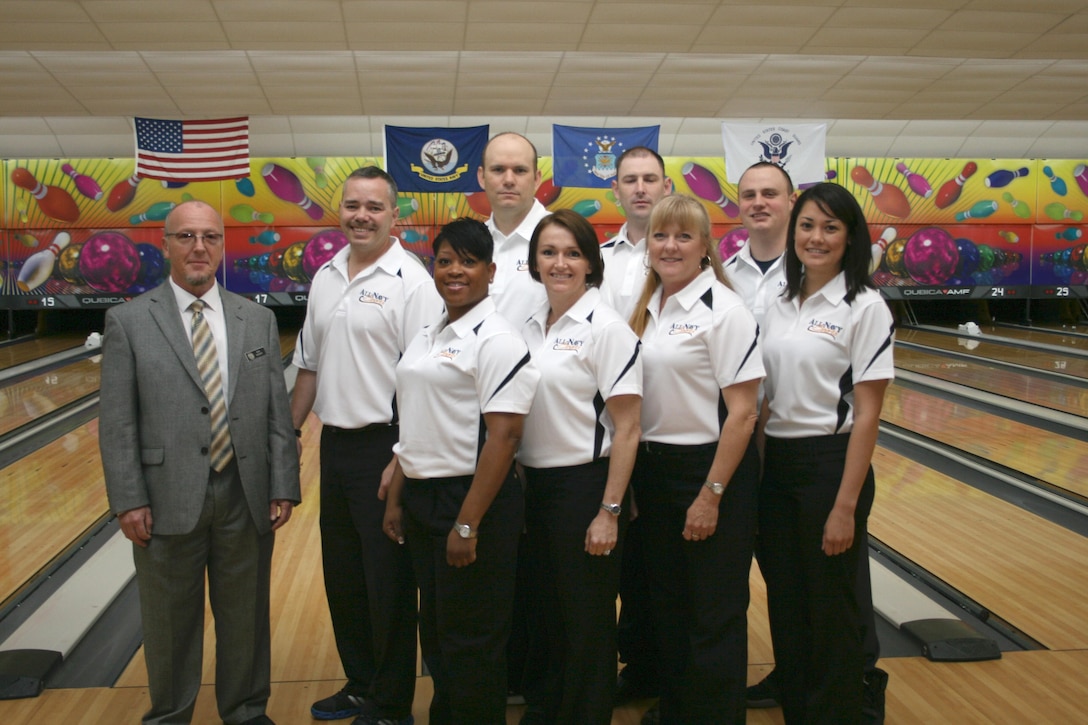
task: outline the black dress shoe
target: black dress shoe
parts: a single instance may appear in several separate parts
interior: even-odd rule
[[[262,714],[244,721],[239,725],[275,725],[274,721],[265,714]]]
[[[779,690],[773,669],[763,680],[746,688],[746,707],[752,709],[771,708],[779,706]]]

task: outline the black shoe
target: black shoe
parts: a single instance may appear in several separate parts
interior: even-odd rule
[[[313,703],[311,710],[312,717],[319,720],[331,720],[344,719],[361,715],[364,697],[348,693],[345,688],[333,695]]]
[[[659,725],[661,716],[659,707],[657,703],[656,703],[644,713],[640,721],[640,725]]]
[[[757,709],[779,707],[779,689],[772,670],[762,681],[746,688],[746,708]]]
[[[240,724],[243,725],[275,725],[274,721],[267,716],[263,714],[249,719]]]
[[[410,714],[407,718],[402,719],[392,718],[378,718],[360,715],[353,721],[352,725],[414,725],[414,716]]]
[[[864,683],[862,717],[862,722],[868,725],[883,725],[885,717],[885,693],[889,678],[888,673],[880,668],[874,668],[864,674]]]
[[[624,675],[625,670],[617,674],[617,679],[614,697],[614,704],[619,705],[635,700],[654,698],[659,696],[659,688],[642,681],[630,679]]]

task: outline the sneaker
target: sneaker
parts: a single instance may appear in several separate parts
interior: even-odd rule
[[[414,716],[410,715],[406,718],[402,719],[390,718],[377,718],[361,715],[353,721],[352,725],[414,725]]]
[[[885,693],[889,678],[888,673],[880,668],[874,668],[865,673],[864,680],[862,722],[868,725],[883,725],[885,717]]]
[[[343,689],[333,695],[313,703],[311,710],[312,717],[319,720],[337,720],[360,715],[364,701],[362,696],[350,694]]]
[[[779,706],[779,691],[773,669],[763,680],[754,685],[747,687],[746,692],[746,707],[754,709],[771,708]]]

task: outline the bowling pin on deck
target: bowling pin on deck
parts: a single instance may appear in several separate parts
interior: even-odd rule
[[[736,203],[726,197],[717,178],[711,171],[700,165],[693,162],[688,162],[682,168],[682,174],[692,192],[697,196],[713,203],[722,209],[727,216],[736,219],[739,215],[739,208]]]
[[[971,177],[977,170],[977,164],[972,161],[966,163],[961,173],[943,184],[937,194],[935,201],[935,207],[942,209],[946,208],[957,201],[962,193],[962,189],[967,179]]]
[[[38,181],[29,170],[21,167],[12,170],[11,179],[14,184],[30,192],[37,202],[42,213],[55,220],[72,223],[78,220],[80,213],[78,206],[72,196],[64,189],[56,186],[46,185]]]
[[[53,273],[56,260],[62,250],[67,247],[71,240],[70,234],[65,231],[57,233],[49,247],[37,252],[26,259],[21,268],[17,280],[17,286],[25,292],[35,289],[45,283]]]
[[[927,179],[921,175],[910,170],[904,162],[897,163],[896,168],[907,180],[912,191],[924,199],[928,199],[933,193],[932,187]]]
[[[990,188],[1002,188],[1008,185],[1017,178],[1024,177],[1030,173],[1028,167],[1022,167],[1016,170],[1010,170],[1000,169],[991,173],[984,181],[985,185]]]
[[[78,172],[68,163],[62,164],[62,171],[72,179],[78,191],[84,196],[93,201],[97,201],[103,196],[103,192],[99,184],[91,177]]]
[[[1067,185],[1064,179],[1056,176],[1050,166],[1043,166],[1043,173],[1049,181],[1052,189],[1054,193],[1060,196],[1065,196],[1067,193]]]
[[[112,212],[116,212],[122,209],[132,202],[136,194],[137,187],[141,180],[137,175],[134,174],[127,179],[117,183],[111,190],[106,203],[107,209]]]
[[[1004,192],[1002,196],[1003,200],[1010,204],[1014,213],[1021,218],[1026,219],[1031,216],[1031,210],[1027,203],[1016,199],[1008,192]]]
[[[854,182],[864,187],[871,193],[875,206],[883,213],[900,218],[907,218],[911,212],[910,204],[904,192],[894,185],[882,183],[874,178],[869,170],[862,166],[856,166],[851,172],[851,177]]]
[[[321,219],[324,215],[324,210],[307,196],[301,182],[293,172],[275,163],[268,163],[262,169],[261,174],[272,193],[280,199],[299,205],[307,214],[310,218],[316,221]]]

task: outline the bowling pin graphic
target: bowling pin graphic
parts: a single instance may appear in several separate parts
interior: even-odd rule
[[[1008,192],[1004,192],[1002,195],[1003,200],[1010,204],[1014,213],[1021,218],[1028,219],[1031,215],[1031,210],[1027,203],[1016,199]]]
[[[597,213],[601,208],[600,200],[590,199],[583,199],[574,204],[573,209],[574,211],[587,218]]]
[[[687,162],[682,168],[682,174],[692,192],[697,196],[713,203],[722,209],[727,216],[734,218],[739,217],[739,208],[736,203],[726,197],[721,188],[719,181],[711,171],[700,165],[693,162]]]
[[[1007,230],[1001,230],[997,233],[1007,242],[1011,244],[1017,244],[1020,240],[1019,236],[1014,232]]]
[[[869,270],[870,276],[877,271],[883,258],[884,252],[889,244],[895,239],[897,232],[896,227],[887,227],[876,242],[871,245],[871,253],[872,257]]]
[[[297,204],[315,221],[320,220],[324,215],[324,210],[307,196],[301,182],[293,172],[275,163],[268,163],[262,169],[261,174],[272,193],[282,200]]]
[[[398,196],[397,202],[398,210],[398,219],[402,221],[419,210],[419,203],[417,199],[403,196]]]
[[[45,283],[52,274],[56,260],[63,249],[67,247],[71,240],[69,232],[62,231],[57,233],[49,247],[37,252],[26,259],[17,278],[17,285],[19,289],[25,292],[35,289]]]
[[[135,225],[147,221],[163,221],[167,216],[176,206],[175,202],[167,201],[161,201],[153,204],[143,213],[130,217],[130,224]]]
[[[999,204],[995,201],[987,201],[980,201],[973,205],[969,210],[957,213],[955,216],[956,221],[961,222],[970,219],[979,219],[988,217],[997,211]]]
[[[875,179],[867,168],[857,165],[851,172],[851,177],[854,182],[864,187],[871,193],[875,206],[883,213],[900,218],[905,218],[909,216],[911,211],[910,204],[902,190],[892,184],[885,184]]]
[[[1017,178],[1027,176],[1030,170],[1026,167],[1022,167],[1014,171],[1010,170],[1000,169],[991,173],[984,181],[985,185],[990,188],[1001,188],[1008,185]]]
[[[326,162],[326,157],[308,157],[306,160],[308,165],[314,173],[315,177],[315,183],[319,189],[323,189],[327,187],[328,183],[328,178],[324,170],[324,166]]]
[[[935,202],[936,207],[942,209],[946,208],[957,201],[961,194],[964,185],[967,179],[971,177],[977,170],[977,164],[972,161],[966,164],[961,173],[943,184],[937,194]]]
[[[1073,227],[1069,227],[1060,232],[1055,234],[1055,239],[1062,239],[1068,241],[1075,241],[1081,238],[1082,234],[1082,230]]]
[[[230,216],[239,222],[246,223],[253,221],[258,221],[270,225],[274,223],[274,215],[270,213],[257,211],[255,208],[248,204],[239,204],[232,207],[229,211]]]
[[[1067,193],[1067,185],[1064,179],[1056,176],[1050,166],[1043,166],[1043,175],[1049,180],[1051,187],[1055,194],[1061,196],[1065,196]]]
[[[1044,206],[1044,211],[1047,216],[1052,219],[1060,222],[1066,219],[1070,219],[1076,222],[1083,221],[1084,213],[1076,210],[1071,210],[1059,202],[1054,202]]]
[[[69,163],[62,164],[62,171],[72,179],[78,191],[84,196],[93,201],[97,201],[104,195],[99,183],[89,176],[81,174],[74,169]]]
[[[1088,167],[1084,164],[1079,164],[1074,169],[1074,179],[1084,195],[1088,196]]]
[[[137,187],[141,180],[138,176],[134,174],[127,179],[117,183],[111,190],[106,203],[107,209],[112,212],[116,212],[122,209],[132,202],[136,194]]]
[[[29,170],[20,167],[13,170],[11,174],[11,179],[14,184],[30,192],[37,202],[42,213],[55,220],[72,223],[78,220],[80,213],[78,206],[70,194],[62,188],[39,182]]]
[[[932,195],[933,191],[929,182],[925,177],[910,170],[905,163],[901,162],[896,164],[896,169],[906,178],[912,191],[924,199],[928,199]]]

